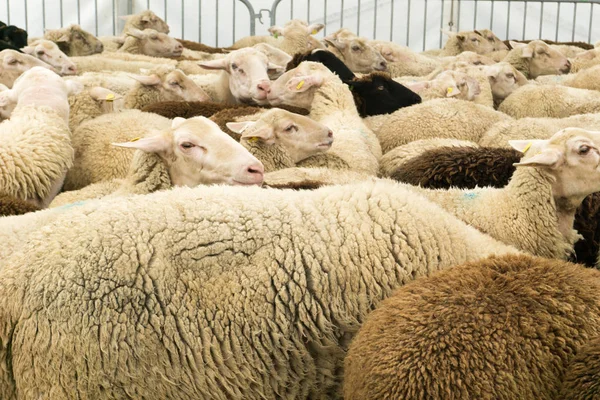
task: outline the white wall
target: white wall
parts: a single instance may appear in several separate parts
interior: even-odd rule
[[[308,19],[312,22],[326,22],[327,27],[320,37],[343,26],[358,32],[363,36],[407,44],[415,50],[438,48],[443,43],[439,28],[449,29],[453,2],[453,30],[491,27],[502,39],[539,38],[541,2],[537,1],[507,3],[503,1],[443,0],[281,0],[275,20],[279,26],[285,23],[290,17]],[[112,22],[117,16],[126,14],[130,2],[135,13],[149,8],[166,19],[170,26],[172,35],[213,45],[228,46],[236,39],[250,34],[250,17],[245,5],[235,0],[61,0],[0,0],[0,20],[7,22],[10,9],[10,23],[27,28],[31,36],[41,36],[44,28],[53,28],[80,22],[83,28],[95,34],[111,35],[122,30],[122,21]],[[579,0],[576,13],[574,4],[565,2],[560,7],[560,18],[558,18],[558,4],[547,0],[544,5],[541,36],[547,39],[592,41],[600,39],[600,4],[592,6],[593,0]],[[256,34],[266,34],[270,23],[268,12],[263,12],[263,26],[256,20]],[[250,0],[256,13],[261,9],[271,9],[273,0]],[[590,15],[593,19],[591,36],[588,28]],[[574,15],[575,19],[575,35],[572,29]],[[494,8],[492,19],[492,3]],[[27,19],[25,11],[27,5]]]

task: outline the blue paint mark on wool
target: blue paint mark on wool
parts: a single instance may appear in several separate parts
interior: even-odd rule
[[[479,194],[472,192],[466,192],[463,196],[465,199],[472,200],[479,196],[477,195]]]
[[[81,206],[85,204],[87,202],[83,201],[77,201],[73,203],[71,203],[57,208],[60,210],[67,210],[72,208]]]

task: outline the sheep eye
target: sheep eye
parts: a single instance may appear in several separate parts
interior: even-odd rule
[[[515,77],[513,73],[509,73],[505,75],[507,76],[506,77],[509,79],[514,79]]]
[[[352,50],[355,51],[359,51],[360,49],[360,47],[358,46],[352,46]]]
[[[231,65],[232,70],[237,70],[238,68],[237,64],[233,63]]]
[[[285,128],[285,131],[288,132],[292,132],[296,130],[297,128],[294,124],[290,124],[289,126]]]
[[[240,68],[239,67],[238,71],[240,74],[244,74],[244,70]]]
[[[586,145],[581,145],[579,149],[579,154],[582,155],[588,154],[590,150],[590,147]]]
[[[483,62],[479,61],[476,61],[472,64],[475,65],[483,65]]]
[[[180,83],[176,81],[173,81],[168,83],[172,86],[177,86],[181,87]]]
[[[10,65],[14,65],[18,63],[18,60],[14,59],[11,60],[7,63]]]
[[[41,56],[44,55],[44,51],[42,50],[38,51],[37,50],[37,55]]]
[[[386,88],[382,85],[381,85],[377,87],[378,88],[376,89],[381,91],[385,89]]]
[[[189,142],[183,142],[181,145],[182,148],[185,149],[189,149],[195,146],[193,143]]]

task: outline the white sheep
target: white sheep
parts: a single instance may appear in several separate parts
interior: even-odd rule
[[[494,44],[490,43],[487,38],[481,35],[481,33],[477,31],[470,31],[452,32],[445,30],[441,31],[449,37],[439,55],[442,56],[453,56],[465,51],[470,51],[484,55],[494,51]]]
[[[439,67],[441,63],[440,60],[425,56],[412,50],[406,46],[402,46],[392,42],[382,41],[369,41],[368,43],[381,53],[387,62],[387,70],[392,77],[411,76],[423,76],[427,75]]]
[[[168,129],[154,131],[144,138],[114,145],[126,148],[137,149],[132,159],[127,176],[123,179],[97,183],[76,191],[65,192],[57,196],[50,207],[56,207],[79,201],[102,197],[111,193],[115,196],[138,194],[146,194],[179,186],[193,187],[201,184],[262,185],[264,169],[262,164],[241,145],[224,132],[213,122],[204,117],[195,117],[189,119],[175,118]]]
[[[50,30],[46,30],[43,38],[55,42],[66,55],[70,57],[75,56],[85,56],[103,52],[103,43],[90,33],[84,30],[78,24],[72,24],[68,26],[58,29]]]
[[[510,42],[513,48],[506,56],[503,61],[510,63],[526,77],[529,79],[534,79],[541,75],[567,74],[571,68],[571,63],[564,55],[541,40],[534,40],[526,44],[515,42]]]
[[[4,85],[9,88],[11,88],[15,80],[24,72],[34,67],[42,67],[53,71],[53,68],[48,64],[32,56],[18,52],[14,50],[7,49],[0,51],[0,84]]]
[[[96,200],[32,214],[36,218],[56,219],[37,228],[12,247],[11,255],[0,260],[0,394],[9,399],[14,392],[26,397],[39,393],[78,393],[81,397],[216,398],[325,398],[340,393],[345,349],[365,317],[375,305],[401,285],[444,268],[496,254],[516,253],[515,249],[489,238],[392,181],[381,181],[303,191],[218,186],[174,189],[142,196]],[[8,225],[24,221],[10,217],[0,220],[3,239]]]
[[[69,113],[68,94],[80,90],[79,85],[64,81],[52,71],[41,67],[35,67],[23,73],[15,82],[13,89],[0,92],[0,104],[10,101],[17,104],[10,118],[0,124],[2,140],[0,147],[2,163],[0,163],[0,192],[20,199],[29,201],[43,208],[47,206],[60,189],[67,171],[73,161],[73,149],[71,143],[71,135],[68,125]]]
[[[285,104],[310,109],[309,117],[329,127],[336,137],[329,154],[337,156],[347,164],[351,170],[376,175],[378,167],[378,161],[381,156],[381,147],[377,138],[360,117],[356,108],[352,94],[346,85],[342,83],[340,79],[321,63],[309,62],[302,62],[299,66],[286,72],[282,76],[272,83],[268,98],[272,105]]]
[[[438,98],[453,98],[468,101],[478,102],[474,101],[482,92],[481,86],[477,80],[463,72],[452,70],[446,70],[436,75],[433,79],[424,81],[411,82],[410,78],[396,78],[395,80],[421,96],[422,100],[426,101]],[[487,103],[491,103],[491,90],[485,77],[485,82],[490,99]]]
[[[124,52],[134,54],[142,54],[155,57],[164,57],[169,58],[181,56],[184,49],[182,44],[173,38],[164,33],[159,32],[153,29],[146,29],[142,31],[131,27],[125,34],[126,38],[123,44],[118,50],[118,52]]]
[[[54,42],[45,39],[41,39],[31,43],[22,49],[23,52],[37,58],[53,67],[59,75],[73,75],[77,74],[77,70],[75,64],[59,48]]]
[[[376,48],[370,45],[368,40],[364,38],[356,37],[349,39],[345,39],[339,38],[335,39],[327,38],[324,39],[328,50],[345,63],[350,70],[357,73],[369,73],[375,71],[383,71],[387,70],[387,62]]]
[[[512,120],[511,117],[487,107],[470,102],[453,99],[436,99],[398,110],[391,114],[372,116],[363,119],[365,124],[375,133],[379,140],[384,154],[398,146],[420,139],[439,138],[466,140],[477,143],[484,134],[491,126],[500,121]]]

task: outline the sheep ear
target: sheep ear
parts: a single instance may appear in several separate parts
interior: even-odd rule
[[[29,46],[23,47],[21,50],[26,54],[32,55],[35,51],[35,46],[31,45]]]
[[[271,146],[275,142],[274,138],[273,129],[266,126],[258,129],[245,129],[241,134],[241,138],[249,142],[255,142],[259,140]]]
[[[123,97],[119,95],[108,89],[98,86],[97,87],[90,88],[89,93],[92,98],[97,101],[113,101],[116,99],[121,98]]]
[[[413,91],[418,93],[419,92],[424,90],[430,87],[431,85],[429,81],[420,81],[422,82],[418,82],[404,83],[403,85]]]
[[[177,129],[179,127],[185,122],[186,122],[186,119],[181,117],[175,117],[172,122],[171,128],[173,129]]]
[[[246,129],[254,124],[254,121],[245,121],[241,122],[230,122],[226,123],[227,128],[235,133],[240,134],[241,136]]]
[[[54,41],[57,42],[68,42],[70,40],[70,36],[69,33],[65,32],[59,38]]]
[[[323,24],[317,23],[319,24],[312,24],[307,27],[307,33],[314,35],[318,33],[320,31],[326,26]]]
[[[512,165],[519,167],[519,166],[540,167],[547,167],[552,169],[556,169],[560,165],[563,158],[563,153],[556,149],[552,148],[548,148],[543,150],[539,153],[531,157],[514,164]]]
[[[458,96],[461,92],[455,84],[451,84],[453,85],[449,85],[446,90],[446,97],[453,97]]]
[[[131,36],[136,38],[139,39],[143,39],[146,35],[144,32],[138,29],[134,28],[130,28],[126,33],[127,36]]]
[[[4,107],[17,102],[18,101],[18,97],[17,92],[11,89],[9,89],[1,92],[0,93],[0,107]]]
[[[336,38],[337,39],[331,39],[325,38],[323,39],[326,44],[329,44],[334,47],[340,50],[342,50],[346,47],[347,43]]]
[[[278,26],[272,26],[267,30],[276,38],[277,38],[280,36],[284,36],[284,29]]]
[[[457,34],[454,36],[456,36],[458,40],[463,41],[465,41],[466,37],[465,35],[461,34]]]
[[[575,58],[578,59],[591,60],[595,58],[596,56],[596,51],[593,49],[586,51],[576,55]]]
[[[268,73],[281,73],[285,72],[285,67],[277,65],[273,63],[269,62],[268,67]]]
[[[542,145],[547,142],[546,140],[536,139],[531,140],[509,140],[508,143],[512,148],[520,152],[525,154],[533,145],[536,148],[541,148]]]
[[[452,37],[456,35],[456,32],[453,32],[445,29],[441,29],[441,32],[449,37]]]
[[[309,76],[303,76],[290,79],[287,84],[289,89],[294,92],[303,92],[309,89],[314,86],[315,87],[319,87],[323,84],[323,80],[322,76],[318,75],[311,75]]]
[[[228,62],[226,58],[222,58],[220,59],[205,61],[198,62],[198,65],[203,68],[211,70],[228,70]]]
[[[159,153],[167,151],[171,146],[171,141],[168,137],[160,133],[153,136],[148,137],[139,139],[139,138],[134,139],[128,142],[118,143],[111,143],[115,146],[129,148],[138,149],[148,153]]]
[[[524,43],[517,42],[515,41],[509,40],[509,42],[512,48],[514,49],[522,47],[524,47],[528,44]]]
[[[155,74],[151,74],[153,75],[128,75],[132,78],[137,81],[146,86],[155,86],[161,83],[161,80],[159,76]]]
[[[77,94],[84,90],[84,85],[81,83],[76,81],[70,80],[66,81],[65,81],[67,88],[68,94],[71,95]]]

